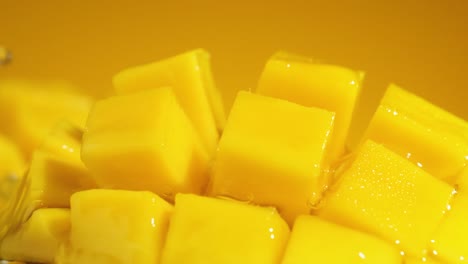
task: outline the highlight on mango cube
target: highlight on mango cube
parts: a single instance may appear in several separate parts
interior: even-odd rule
[[[395,84],[389,85],[355,147],[349,142],[367,75],[363,71],[332,64],[317,63],[308,58],[284,52],[275,53],[266,61],[255,89],[239,91],[231,107],[227,110],[221,89],[215,84],[209,51],[196,49],[117,71],[111,80],[115,93],[104,98],[95,98],[66,82],[12,79],[0,80],[0,257],[1,263],[114,264],[231,264],[375,263],[381,264],[422,263],[465,263],[468,258],[468,122]],[[5,65],[11,56],[6,49],[0,47],[0,64]]]

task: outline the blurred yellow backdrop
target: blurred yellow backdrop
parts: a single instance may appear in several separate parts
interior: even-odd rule
[[[280,49],[310,56],[322,61],[346,66],[367,71],[362,107],[357,118],[362,122],[368,118],[387,84],[392,81],[424,97],[468,120],[468,108],[465,103],[468,98],[468,2],[463,0],[453,1],[338,1],[334,0],[320,1],[224,1],[208,0],[186,1],[50,1],[1,0],[0,9],[0,45],[5,45],[13,51],[14,59],[10,66],[0,70],[0,78],[15,77],[34,79],[67,79],[79,85],[93,95],[100,97],[112,93],[111,75],[126,67],[164,58],[192,48],[203,47],[211,52],[216,82],[223,91],[227,107],[231,105],[235,93],[240,89],[254,88],[265,61],[275,51]]]

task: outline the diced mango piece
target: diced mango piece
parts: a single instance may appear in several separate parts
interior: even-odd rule
[[[209,53],[201,49],[197,49],[160,61],[127,69],[114,76],[113,83],[118,94],[125,94],[131,92],[154,88],[169,86],[173,88],[179,102],[194,125],[195,128],[210,153],[214,151],[219,137],[218,132],[223,129],[225,121],[225,114],[221,96],[214,84],[210,66],[210,57]]]
[[[391,84],[388,88],[382,100],[381,104],[396,107],[401,111],[407,114],[428,126],[442,127],[444,129],[449,130],[453,133],[465,138],[468,142],[468,122],[443,109],[416,95],[409,92],[394,84]]]
[[[336,264],[347,263],[374,263],[382,264],[389,263],[401,264],[402,261],[400,253],[396,248],[384,241],[370,235],[342,226],[326,221],[315,216],[311,216],[301,215],[296,220],[281,264],[325,263]]]
[[[207,169],[209,158],[191,124],[178,104],[171,88],[156,88],[125,95],[112,97],[97,102],[93,108],[88,118],[86,131],[83,136],[82,155],[82,160],[93,174],[100,185],[107,188],[138,190],[150,190],[167,199],[173,199],[174,194],[178,192],[187,192],[202,193],[207,181]]]
[[[451,119],[455,120],[454,122],[462,124],[457,118],[413,95],[392,84],[388,89],[369,126],[364,139],[371,139],[382,144],[388,148],[411,161],[431,174],[449,183],[453,184],[459,174],[468,163],[468,140],[464,139],[457,129],[451,129],[447,123]]]
[[[438,228],[431,243],[432,254],[438,258],[448,263],[464,263],[468,262],[468,227],[467,223],[468,215],[468,195],[464,194],[459,194],[455,197],[451,207],[451,209],[441,223]]]
[[[70,227],[70,213],[68,209],[63,209],[45,208],[34,211],[29,220],[16,230],[12,230],[0,243],[0,259],[13,260],[38,263],[52,263],[58,250],[60,244],[64,242],[68,238]]]
[[[240,263],[249,264],[268,264],[279,263],[289,235],[289,228],[282,218],[278,215],[275,209],[270,207],[266,208],[251,205],[235,201],[204,197],[188,194],[177,194],[176,203],[163,252],[161,263],[166,264],[186,263],[197,264],[236,264]]]
[[[154,264],[159,262],[162,247],[166,234],[170,216],[173,209],[171,205],[153,193],[140,191],[108,190],[95,189],[76,193],[71,197],[71,230],[69,243],[65,244],[56,259],[56,263],[80,264],[84,263],[91,264],[126,264],[130,263],[149,264]]]
[[[63,157],[53,155],[43,151],[36,151],[33,156],[28,175],[30,183],[30,194],[31,202],[40,207],[69,207],[69,200],[71,195],[78,191],[96,188],[97,186],[90,174],[83,164],[73,164]]]
[[[432,234],[443,217],[452,196],[452,187],[429,174],[402,157],[384,147],[372,141],[368,141],[363,144],[352,166],[342,174],[337,184],[328,195],[319,213],[324,218],[358,229],[375,234],[388,241],[395,244],[407,254],[417,257],[424,255]]]
[[[53,129],[51,133],[46,137],[42,145],[34,152],[28,173],[29,189],[29,201],[33,208],[44,207],[51,207],[66,208],[70,206],[70,197],[73,193],[83,190],[97,188],[96,182],[82,162],[80,158],[81,137],[82,131],[68,123],[63,123]]]
[[[356,102],[360,93],[362,80],[364,76],[364,73],[333,65],[318,64],[314,63],[309,59],[287,54],[281,52],[274,55],[267,63],[261,76],[258,84],[257,93],[287,100],[306,106],[317,107],[336,113],[335,128],[330,144],[330,148],[332,160],[335,161],[345,152],[345,147],[348,133]]]
[[[298,214],[307,214],[312,206],[320,197],[327,183],[326,171],[329,167],[326,162],[327,146],[334,125],[334,113],[316,108],[306,107],[282,100],[244,92],[240,92],[236,98],[219,145],[219,151],[214,164],[211,187],[211,194],[217,196],[226,196],[245,201],[251,201],[258,204],[276,206],[281,214],[291,225]]]
[[[21,81],[1,81],[0,86],[0,127],[0,131],[12,138],[15,143],[19,145],[25,157],[30,158],[33,151],[38,146],[49,131],[59,120],[66,120],[75,125],[82,127],[84,124],[92,102],[90,98],[77,93],[69,84],[57,82],[43,83],[37,83]]]

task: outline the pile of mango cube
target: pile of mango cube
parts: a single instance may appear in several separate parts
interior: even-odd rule
[[[95,101],[62,83],[32,83],[21,81],[0,81],[0,260],[25,262],[71,264],[78,263],[203,264],[389,263],[468,263],[468,123],[395,85],[388,87],[359,145],[351,150],[346,147],[349,131],[362,86],[364,73],[333,65],[317,64],[307,59],[282,53],[272,56],[266,64],[255,92],[239,91],[227,118],[220,94],[213,83],[209,54],[202,50],[194,50],[160,61],[123,70],[112,79],[116,95]]]

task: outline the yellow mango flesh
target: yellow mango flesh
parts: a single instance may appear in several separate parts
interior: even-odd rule
[[[431,242],[430,246],[432,250],[431,252],[435,258],[439,259],[448,263],[464,263],[468,262],[468,227],[467,223],[468,215],[468,196],[465,194],[458,194],[454,199],[450,210],[439,226]]]
[[[166,235],[169,218],[173,209],[171,205],[158,196],[149,192],[114,190],[101,190],[97,189],[79,192],[74,194],[71,199],[71,227],[70,240],[62,248],[56,259],[56,264],[80,264],[84,263],[91,264],[125,264],[130,263],[151,264],[158,263],[160,257],[162,245]]]
[[[32,153],[40,144],[43,139],[54,125],[59,121],[66,120],[77,126],[81,127],[85,124],[86,117],[91,106],[92,100],[74,91],[74,88],[67,84],[58,82],[54,83],[36,83],[20,81],[7,81],[2,80],[0,83],[0,124],[1,122],[0,131],[10,137],[21,149],[26,158],[30,158]]]
[[[287,100],[306,106],[317,107],[336,113],[335,128],[330,145],[331,159],[335,162],[345,151],[345,146],[353,113],[361,88],[361,84],[363,77],[363,73],[332,65],[317,64],[306,58],[302,58],[281,53],[277,53],[267,63],[260,78],[257,89],[257,93]]]
[[[4,136],[0,134],[0,182],[2,182],[4,177],[9,175],[13,175],[18,177],[22,177],[25,169],[25,163],[22,154],[15,144],[11,140]]]
[[[13,260],[29,262],[46,263],[53,263],[54,259],[59,247],[68,237],[70,228],[70,213],[68,209],[63,209],[46,208],[36,210],[26,222],[20,228],[9,233],[0,243],[0,258],[7,260]]]
[[[83,138],[81,156],[84,163],[88,167],[100,186],[115,189],[150,190],[167,199],[172,200],[175,193],[180,192],[202,193],[207,181],[207,166],[209,158],[190,122],[179,105],[171,88],[156,88],[126,95],[112,97],[97,102],[90,113]]]
[[[271,263],[280,263],[283,249],[288,239],[290,229],[274,208],[260,207],[234,201],[204,197],[188,194],[177,194],[175,204],[175,209],[170,224],[161,262],[163,264],[189,263],[194,264],[236,264],[241,263],[248,264]]]
[[[34,152],[28,172],[27,177],[29,184],[28,201],[33,208],[49,207],[64,208],[70,207],[70,196],[77,191],[96,188],[96,182],[82,162],[80,158],[82,130],[70,124],[66,123],[59,123],[44,140],[40,147]]]
[[[208,151],[211,153],[215,150],[219,135],[217,133],[223,129],[225,121],[224,107],[222,101],[219,91],[215,88],[211,72],[209,54],[203,50],[199,49],[191,51],[160,61],[127,69],[114,76],[113,81],[114,86],[118,94],[125,94],[142,90],[168,86],[173,88],[178,101],[195,127]]]
[[[240,92],[235,101],[221,139],[213,170],[211,189],[211,194],[217,196],[226,196],[263,205],[271,205],[276,206],[281,214],[291,225],[298,214],[307,214],[313,204],[317,202],[327,184],[327,178],[326,171],[329,165],[325,162],[327,155],[327,149],[334,122],[334,113],[316,108],[306,107],[282,100],[244,92]]]
[[[0,214],[4,214],[3,210],[10,196],[14,192],[15,188],[21,180],[25,171],[26,167],[22,154],[15,144],[10,140],[6,137],[0,134]]]
[[[453,184],[459,174],[468,164],[468,140],[465,140],[458,132],[454,132],[443,120],[456,119],[435,106],[430,105],[421,99],[414,98],[414,96],[393,85],[388,90],[376,112],[367,130],[365,139],[371,139],[384,145],[391,150],[408,159],[416,165],[433,175],[449,183]],[[422,113],[418,109],[423,109]]]
[[[296,220],[281,264],[323,263],[338,264],[345,263],[354,264],[352,263],[400,264],[402,261],[400,253],[397,249],[390,244],[373,236],[342,226],[329,222],[314,216],[301,215]]]
[[[325,200],[320,211],[320,216],[335,222],[374,234],[397,246],[407,254],[417,257],[424,255],[432,234],[442,219],[452,196],[452,187],[427,173],[404,158],[372,141],[368,141],[363,144],[350,168],[344,172]]]
[[[394,84],[391,84],[387,89],[386,93],[382,99],[381,104],[388,105],[398,108],[401,111],[411,116],[426,125],[446,130],[458,135],[462,137],[468,142],[468,123],[464,120],[418,96],[409,92]]]

